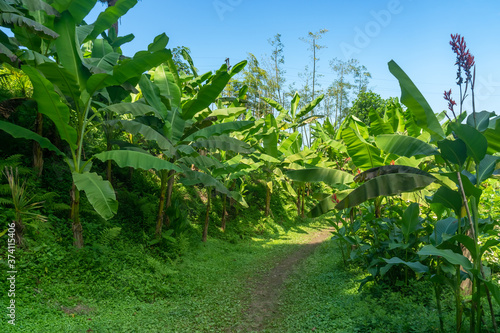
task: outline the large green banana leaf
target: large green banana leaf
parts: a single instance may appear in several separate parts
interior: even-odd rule
[[[286,114],[287,112],[287,111],[282,105],[275,101],[269,98],[265,97],[263,97],[263,100],[273,107],[275,109],[281,114]]]
[[[500,116],[489,121],[489,125],[487,129],[483,132],[483,135],[487,138],[488,146],[488,151],[487,149],[488,154],[493,154],[497,152],[500,152]]]
[[[470,114],[467,118],[467,125],[476,128],[479,132],[483,132],[489,127],[490,117],[495,117],[495,112],[482,111]]]
[[[231,78],[240,67],[246,65],[246,60],[235,65],[231,73],[227,72],[225,65],[222,66],[220,70],[216,73],[209,83],[201,87],[195,97],[185,102],[182,106],[182,118],[186,120],[194,117],[199,112],[203,110],[213,103],[223,90]]]
[[[390,123],[383,120],[380,116],[378,112],[372,107],[369,111],[370,125],[370,133],[375,136],[383,134],[391,134],[395,132],[393,128]]]
[[[61,156],[66,156],[46,138],[41,136],[36,133],[29,130],[23,127],[4,121],[0,121],[0,129],[8,133],[15,138],[21,138],[35,141],[39,143],[42,148],[45,148],[55,152]]]
[[[66,104],[62,103],[58,94],[55,92],[53,84],[42,76],[37,70],[29,66],[22,66],[22,70],[28,75],[33,85],[33,98],[37,103],[39,112],[45,115],[53,121],[59,133],[60,137],[64,140],[74,149],[76,149],[77,139],[77,134],[76,129],[69,125],[70,115],[70,111]]]
[[[299,111],[294,118],[299,119],[306,115],[311,111],[324,99],[324,95],[322,93],[321,95],[314,99],[314,100],[307,104],[299,110]]]
[[[457,265],[461,265],[464,269],[469,270],[473,268],[472,263],[465,257],[462,254],[456,253],[449,249],[443,249],[445,250],[438,249],[432,245],[425,245],[421,250],[416,253],[419,255],[423,255],[427,256],[429,255],[441,257],[448,261],[452,264]]]
[[[112,47],[107,40],[100,38],[101,39],[97,39],[93,40],[92,53],[92,58],[102,58],[108,54],[112,53],[114,52]]]
[[[206,187],[213,186],[217,192],[228,195],[229,197],[233,197],[233,194],[220,182],[209,174],[191,170],[187,168],[183,172],[185,175],[185,177],[180,179],[180,182],[188,186],[192,185],[201,184]]]
[[[182,141],[193,141],[199,138],[208,138],[212,136],[215,136],[230,133],[236,131],[245,130],[255,123],[252,121],[235,121],[233,122],[221,123],[206,127],[191,134],[185,138],[182,139]]]
[[[274,157],[278,157],[278,141],[279,135],[276,120],[272,114],[268,114],[265,118],[265,122],[264,129],[266,133],[262,135],[263,144],[265,153]]]
[[[37,66],[37,69],[41,71],[47,80],[59,88],[63,95],[71,98],[71,99],[80,110],[83,106],[80,98],[80,94],[81,94],[78,82],[76,81],[76,77],[65,68],[60,66],[53,62],[47,62]]]
[[[451,189],[446,186],[441,186],[434,194],[429,200],[430,203],[437,203],[441,204],[446,207],[453,209],[457,216],[459,216],[461,212],[462,204],[462,198],[460,194],[456,191]]]
[[[83,57],[81,49],[76,38],[76,27],[75,20],[68,11],[64,11],[59,18],[56,19],[54,25],[54,29],[60,36],[55,40],[55,44],[57,51],[58,61],[68,72],[73,74],[80,87],[85,89],[87,80],[90,76],[90,72],[84,70],[82,65]]]
[[[71,15],[74,19],[78,25],[88,14],[96,4],[97,0],[55,0],[50,4],[60,13],[67,10]]]
[[[458,164],[456,165],[462,166],[465,162],[467,158],[467,148],[465,144],[461,139],[453,140],[447,139],[443,139],[445,140],[438,141],[437,144],[441,152],[441,157],[447,161],[453,164]]]
[[[153,114],[155,116],[160,119],[162,119],[161,115],[155,108],[143,103],[136,102],[132,103],[119,103],[110,105],[106,107],[103,111],[110,111],[122,115],[126,114],[130,114],[136,117],[144,116]]]
[[[381,196],[391,196],[403,193],[404,192],[410,192],[422,189],[424,188],[436,180],[435,178],[429,175],[406,173],[393,173],[391,174],[385,174],[372,179],[366,182],[354,190],[336,205],[336,209],[340,210],[356,206],[368,200]]]
[[[413,137],[403,135],[395,134],[386,134],[382,135],[378,135],[375,139],[376,145],[384,151],[390,154],[394,154],[400,156],[410,157],[415,156],[426,156],[435,155],[439,153],[435,147],[425,142]]]
[[[366,170],[375,167],[384,165],[384,160],[381,156],[381,150],[368,143],[357,133],[351,128],[347,128],[342,131],[342,138],[347,147],[347,151],[353,162],[356,167],[362,170]]]
[[[179,159],[179,162],[183,163],[187,166],[190,167],[191,165],[195,165],[196,167],[205,171],[208,172],[214,168],[218,168],[223,169],[224,165],[220,162],[214,158],[209,157],[207,156],[199,155],[194,157],[186,156]]]
[[[408,240],[410,234],[417,230],[420,223],[419,214],[419,204],[414,202],[415,203],[410,204],[404,212],[402,220],[401,229],[406,240]]]
[[[112,160],[116,162],[119,167],[131,167],[135,169],[141,169],[145,170],[154,169],[158,171],[163,170],[174,170],[178,172],[182,171],[179,167],[167,161],[157,157],[151,155],[136,151],[126,150],[111,150],[94,155],[94,157],[102,161]]]
[[[193,146],[198,148],[207,149],[219,149],[225,151],[232,151],[236,153],[240,153],[247,154],[253,152],[253,148],[246,143],[235,138],[230,137],[228,136],[223,135],[219,136],[213,136],[206,139],[199,139],[191,144]]]
[[[465,144],[467,148],[467,154],[473,158],[476,163],[478,163],[483,159],[486,154],[488,146],[488,142],[485,136],[480,132],[473,127],[463,124],[450,123],[450,127],[454,132]]]
[[[209,113],[207,113],[207,117],[211,117],[216,116],[219,120],[231,117],[237,117],[243,113],[247,111],[245,107],[231,107],[229,108],[223,108],[214,110]]]
[[[293,153],[297,153],[299,149],[293,149],[297,147],[296,143],[300,134],[297,130],[297,132],[292,133],[289,137],[282,141],[278,149],[284,154],[287,152]]]
[[[155,52],[160,50],[165,49],[169,41],[169,40],[168,36],[164,33],[162,33],[154,38],[154,41],[150,44],[148,46],[148,51],[151,52]]]
[[[165,119],[168,111],[167,108],[161,99],[159,87],[152,82],[146,75],[142,75],[139,81],[139,85],[142,93],[147,103],[157,110],[161,115],[161,119]]]
[[[454,235],[458,229],[458,220],[454,217],[449,217],[442,220],[437,221],[435,225],[432,233],[429,238],[432,245],[437,246],[443,242],[443,235]]]
[[[437,118],[428,103],[415,85],[403,70],[392,60],[388,64],[390,72],[398,79],[401,90],[401,102],[406,105],[409,111],[413,114],[416,124],[433,135],[437,136],[439,139],[443,139],[445,136],[444,132]]]
[[[346,190],[338,192],[333,195],[329,195],[325,198],[319,201],[319,203],[310,210],[307,215],[313,218],[318,217],[331,211],[335,209],[339,199],[340,200],[346,197],[351,190]]]
[[[167,66],[161,65],[155,68],[154,75],[154,83],[158,86],[161,95],[169,99],[173,107],[181,107],[181,92],[179,88],[175,82],[174,75],[169,71]]]
[[[306,168],[308,169],[292,170],[287,172],[286,175],[291,179],[295,181],[308,182],[323,182],[331,186],[335,186],[337,184],[348,184],[353,182],[353,176],[346,172],[335,169],[315,168]]]
[[[109,125],[113,126],[117,124],[121,125],[125,131],[134,135],[140,134],[147,140],[155,141],[159,145],[160,149],[167,153],[170,157],[175,155],[175,149],[171,142],[164,136],[160,133],[156,131],[151,127],[136,121],[130,120],[112,120],[107,122]]]
[[[172,58],[171,51],[167,49],[162,50],[151,53],[146,51],[137,52],[132,59],[123,62],[114,67],[112,77],[106,77],[106,80],[97,87],[101,87],[112,85],[121,84],[132,78],[138,77],[146,71],[163,63]]]
[[[490,177],[495,169],[496,165],[500,160],[499,156],[486,155],[483,160],[479,163],[478,168],[477,175],[476,173],[477,184],[479,184]]]
[[[93,24],[93,30],[86,39],[85,41],[93,40],[99,36],[103,32],[111,27],[118,19],[124,15],[133,7],[137,4],[137,0],[118,0],[114,6],[108,6],[104,12],[101,12],[96,20]]]
[[[354,179],[355,182],[364,182],[383,175],[390,174],[402,173],[409,174],[415,174],[426,175],[430,177],[434,177],[426,172],[417,168],[412,167],[403,165],[384,165],[386,166],[377,167],[370,169],[355,176]]]
[[[110,182],[102,179],[102,177],[95,173],[83,172],[85,173],[72,172],[73,180],[78,190],[84,191],[90,203],[99,215],[105,219],[111,219],[116,213],[118,207],[118,203],[116,200],[116,196]]]
[[[43,0],[23,0],[21,1],[23,6],[30,11],[40,11],[38,10],[45,11],[48,15],[52,15],[55,16],[59,14],[58,11],[53,8],[53,7]],[[6,11],[4,6],[7,4],[3,3],[2,2],[2,7],[0,10],[4,12],[11,12],[7,10]],[[19,14],[20,12],[16,10],[14,11]]]
[[[22,27],[30,31],[27,33],[32,33],[42,38],[52,40],[58,38],[59,34],[56,32],[33,20],[15,13],[0,12],[0,26],[10,26],[10,25]]]
[[[391,268],[395,265],[398,265],[402,264],[407,266],[417,273],[425,273],[429,271],[428,267],[419,262],[412,262],[404,261],[401,259],[397,257],[393,257],[389,259],[381,258],[388,264],[380,269],[380,273],[381,275],[385,275],[389,270]]]

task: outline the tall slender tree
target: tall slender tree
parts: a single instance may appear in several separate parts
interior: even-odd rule
[[[338,126],[345,115],[345,112],[349,103],[349,91],[355,86],[349,82],[349,76],[354,73],[354,65],[353,67],[354,60],[343,61],[339,59],[335,58],[330,61],[330,66],[333,72],[337,74],[337,78],[336,79],[329,88],[331,96],[334,96],[335,104],[335,121]]]
[[[274,78],[269,82],[272,83],[271,87],[271,93],[276,96],[269,96],[272,98],[277,100],[280,104],[284,105],[284,98],[281,87],[285,84],[285,80],[284,76],[283,76],[285,72],[282,66],[285,62],[284,57],[284,46],[281,40],[281,34],[277,33],[273,38],[268,40],[269,44],[272,46],[271,63],[272,63]]]
[[[317,51],[327,47],[324,45],[320,45],[316,42],[324,36],[328,31],[327,29],[322,29],[316,32],[308,32],[308,35],[306,37],[302,37],[299,39],[309,44],[309,50],[312,51],[312,61],[313,65],[311,95],[311,100],[314,100],[315,96],[316,78],[316,72],[317,62],[320,60],[317,56]],[[305,135],[306,141],[311,142],[311,132],[309,127],[309,136]],[[311,111],[311,117],[313,114],[311,109]],[[306,131],[306,129],[303,130]]]

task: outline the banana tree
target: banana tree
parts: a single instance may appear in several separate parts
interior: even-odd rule
[[[236,155],[234,160],[230,160],[223,163],[212,157],[201,155],[194,157],[187,156],[180,159],[180,161],[183,165],[185,176],[181,181],[184,185],[190,185],[201,184],[207,189],[207,206],[204,226],[202,236],[202,241],[207,242],[209,222],[209,215],[211,207],[212,193],[214,191],[223,195],[223,206],[222,229],[225,229],[225,201],[227,197],[232,198],[242,206],[248,208],[247,204],[239,192],[229,190],[223,182],[224,178],[229,178],[231,174],[236,173],[247,167],[236,162],[241,160],[241,155]],[[194,165],[200,170],[190,170],[189,165]]]
[[[61,138],[67,145],[68,156],[46,139],[30,131],[7,122],[0,122],[0,128],[15,137],[32,139],[40,143],[41,147],[53,150],[64,158],[71,170],[74,182],[71,191],[71,217],[73,224],[74,245],[79,248],[83,246],[83,235],[79,212],[80,191],[84,191],[90,203],[101,217],[108,219],[114,215],[117,209],[115,194],[111,185],[95,172],[91,172],[91,159],[85,161],[83,156],[86,134],[93,118],[92,113],[93,97],[102,89],[112,86],[119,86],[128,82],[136,82],[143,72],[164,62],[171,57],[170,52],[162,47],[161,41],[155,43],[149,50],[136,53],[133,58],[109,64],[108,70],[101,68],[97,74],[94,70],[100,66],[83,61],[81,46],[83,42],[91,41],[136,4],[136,0],[120,0],[116,10],[107,10],[100,14],[93,24],[86,26],[78,26],[97,2],[80,0],[69,3],[64,1],[54,1],[51,5],[58,14],[54,19],[53,29],[60,36],[55,40],[54,53],[57,63],[46,59],[35,68],[28,65],[22,66],[22,70],[28,75],[34,87],[33,98],[37,103],[39,112],[52,120]],[[74,118],[76,122],[70,122],[70,118]]]
[[[276,159],[278,156],[282,163],[281,168],[288,167],[292,160],[294,161],[305,160],[307,155],[308,158],[313,158],[309,152],[303,152],[301,158],[295,158],[291,155],[300,154],[302,147],[302,135],[299,135],[298,129],[323,117],[316,115],[307,116],[323,100],[324,95],[319,96],[299,109],[300,95],[296,92],[291,101],[289,109],[285,109],[285,107],[272,99],[264,98],[265,101],[278,112],[277,118],[271,115],[266,115],[264,128],[267,132],[262,135],[264,149],[266,154]],[[305,191],[305,184],[299,182],[296,191],[285,181],[284,183],[290,193],[297,196],[297,206],[298,214],[303,216]],[[268,180],[272,178],[268,173],[266,201],[266,217],[269,213],[269,207],[272,188],[272,183]],[[282,179],[282,172],[270,165],[277,173],[277,177]],[[267,164],[277,162],[268,158]],[[286,159],[287,155],[290,158]]]
[[[120,125],[123,130],[134,135],[140,134],[143,138],[149,141],[154,141],[160,153],[152,153],[174,165],[182,166],[182,162],[178,163],[185,156],[197,156],[201,152],[211,149],[230,150],[240,153],[248,153],[249,146],[227,134],[252,126],[253,121],[227,121],[244,112],[245,108],[224,108],[213,110],[209,109],[210,104],[214,103],[222,90],[230,79],[244,67],[245,62],[235,65],[231,71],[224,65],[215,74],[203,75],[199,78],[195,77],[180,79],[175,65],[170,58],[166,63],[149,72],[149,76],[143,74],[138,85],[142,97],[134,103],[120,103],[106,107],[106,111],[121,114],[131,113],[135,118],[131,120],[120,119],[107,122],[111,125]],[[160,200],[157,218],[156,233],[157,237],[161,237],[163,224],[166,218],[168,226],[169,218],[164,214],[165,206],[170,207],[175,174],[187,176],[185,171],[178,168],[173,168],[159,172],[160,184]],[[187,171],[191,182],[200,174]],[[99,154],[99,159],[108,159],[108,153]],[[205,179],[209,177],[209,173],[199,176]]]

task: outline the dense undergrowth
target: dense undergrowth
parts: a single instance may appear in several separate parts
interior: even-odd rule
[[[73,245],[67,206],[59,202],[66,194],[58,188],[58,178],[69,176],[58,172],[58,161],[53,161],[41,178],[35,177],[29,167],[23,166],[23,156],[17,155],[4,159],[4,163],[16,166],[27,183],[30,195],[37,201],[45,199],[40,211],[48,220],[26,220],[25,245],[16,249],[16,326],[4,325],[6,331],[41,332],[84,332],[88,330],[98,332],[217,331],[221,328],[237,324],[242,313],[241,295],[245,290],[245,277],[266,268],[268,259],[288,253],[295,247],[304,233],[320,227],[309,220],[298,218],[294,202],[285,194],[275,195],[271,203],[273,217],[266,218],[262,210],[247,210],[236,213],[236,207],[229,208],[226,232],[220,230],[221,199],[214,198],[208,243],[201,243],[201,236],[206,200],[201,187],[176,185],[173,201],[175,205],[170,214],[172,219],[169,231],[172,236],[152,245],[158,201],[156,179],[153,173],[115,169],[114,173],[118,197],[122,202],[116,216],[106,222],[89,209],[89,204],[82,200],[82,216],[85,238],[85,247],[77,250]],[[247,199],[256,207],[264,207],[265,188],[259,183],[250,186],[252,193]],[[0,212],[3,230],[14,211],[4,207]],[[0,242],[3,270],[7,270],[7,262],[3,256],[7,251],[7,242]],[[7,280],[3,279],[0,288],[8,290]],[[7,298],[2,297],[2,306],[6,305]],[[1,195],[8,197],[7,190]]]

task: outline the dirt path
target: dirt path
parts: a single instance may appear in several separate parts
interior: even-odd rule
[[[334,228],[319,231],[310,235],[309,239],[295,251],[284,258],[276,262],[273,268],[269,272],[253,278],[250,283],[250,303],[246,313],[245,321],[238,331],[243,332],[257,332],[263,330],[268,320],[276,314],[283,284],[286,279],[295,268],[297,264],[312,254],[318,245],[330,237]]]

